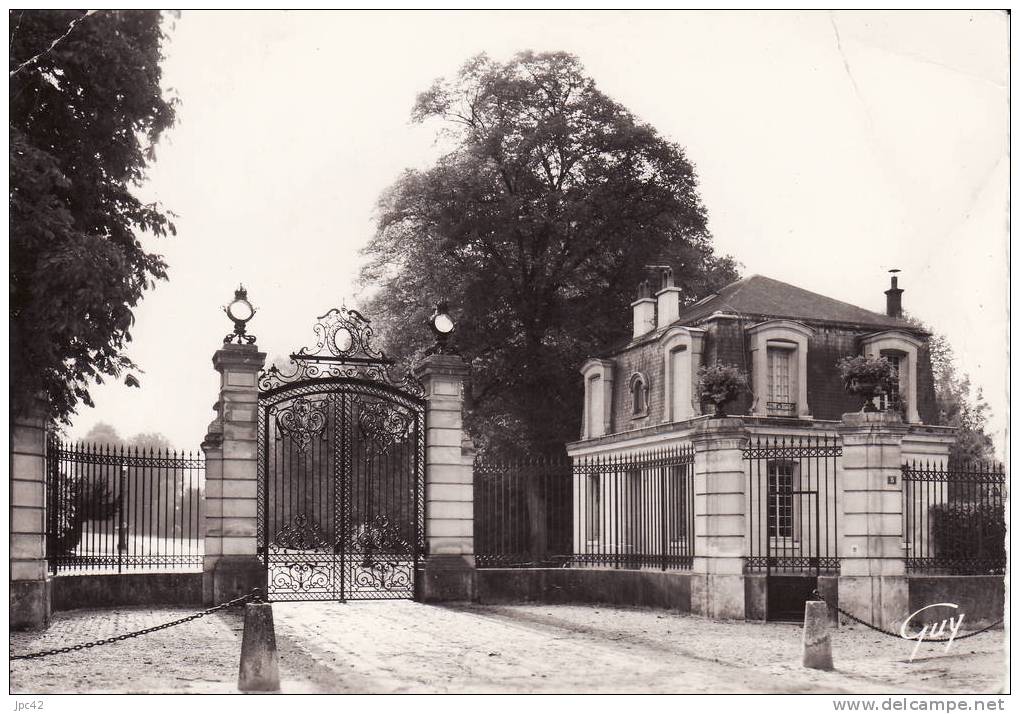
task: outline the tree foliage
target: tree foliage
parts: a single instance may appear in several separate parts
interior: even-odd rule
[[[950,461],[957,463],[968,463],[991,460],[995,455],[991,436],[986,432],[990,410],[979,387],[973,392],[969,375],[957,373],[955,352],[945,336],[934,332],[931,327],[917,317],[907,315],[905,319],[913,325],[931,334],[929,345],[935,391],[938,424],[957,428],[956,440],[950,450]]]
[[[941,425],[953,426],[958,429],[956,441],[950,450],[950,460],[957,463],[968,463],[993,459],[995,455],[992,439],[986,431],[990,410],[980,388],[973,390],[969,375],[957,373],[954,352],[946,337],[935,333],[929,340],[936,396],[936,404]]]
[[[452,343],[473,366],[469,426],[481,449],[549,452],[578,437],[582,389],[578,370],[584,359],[630,336],[630,303],[649,263],[671,265],[687,299],[694,300],[737,277],[733,260],[714,254],[693,166],[679,146],[663,137],[597,88],[576,57],[563,53],[522,53],[503,64],[481,54],[467,62],[453,80],[440,80],[418,97],[412,116],[415,121],[439,120],[450,150],[428,169],[406,171],[380,199],[377,231],[365,250],[368,260],[361,277],[365,284],[380,287],[364,310],[381,328],[388,352],[404,359],[419,353],[431,341],[424,324],[434,302],[448,298],[458,324]]]
[[[83,441],[88,444],[118,447],[128,447],[148,451],[173,451],[173,445],[166,436],[158,432],[140,432],[128,438],[121,437],[115,427],[105,422],[97,422],[85,435]]]
[[[174,232],[170,214],[155,205],[143,204],[130,190],[141,181],[159,136],[174,122],[174,106],[160,91],[161,19],[159,11],[99,11],[84,17],[84,11],[14,10],[9,14],[10,114],[10,305],[12,408],[23,411],[35,395],[45,395],[52,418],[65,421],[78,403],[92,405],[88,386],[135,367],[123,351],[131,338],[132,312],[145,290],[166,277],[166,265],[160,256],[145,252],[137,236],[141,231],[161,236]],[[124,382],[137,387],[137,379],[128,373]]]

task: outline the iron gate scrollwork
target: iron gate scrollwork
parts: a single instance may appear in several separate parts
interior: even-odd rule
[[[417,567],[424,552],[424,389],[410,374],[396,375],[392,361],[373,348],[370,322],[356,311],[340,307],[320,316],[314,327],[316,344],[291,355],[288,366],[272,365],[259,375],[258,429],[259,552],[265,563],[271,600],[382,599],[414,597]]]

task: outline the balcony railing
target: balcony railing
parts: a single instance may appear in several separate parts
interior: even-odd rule
[[[797,416],[797,403],[789,402],[776,402],[770,401],[766,403],[768,416]]]

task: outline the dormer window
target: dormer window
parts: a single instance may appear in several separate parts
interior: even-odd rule
[[[660,339],[663,361],[664,384],[662,390],[664,400],[662,422],[675,422],[688,420],[700,415],[700,406],[694,397],[696,393],[697,369],[701,365],[704,334],[704,329],[675,326],[665,331]]]
[[[884,357],[890,361],[896,371],[896,378],[893,385],[894,394],[885,396],[877,406],[886,409],[895,408],[902,410],[905,422],[918,423],[920,419],[917,408],[917,375],[918,351],[923,343],[917,337],[899,330],[889,330],[864,336],[861,341],[863,355],[871,357]]]
[[[641,372],[636,372],[631,376],[629,384],[631,397],[632,417],[637,418],[648,416],[648,385],[646,377]]]
[[[597,438],[609,433],[611,424],[613,384],[613,362],[609,360],[590,359],[581,368],[585,387],[583,420],[581,439]]]
[[[770,320],[753,326],[747,330],[751,345],[752,363],[752,382],[755,399],[752,410],[754,415],[779,417],[810,418],[810,412],[807,401],[807,362],[808,340],[813,333],[812,329],[801,323],[789,320]]]

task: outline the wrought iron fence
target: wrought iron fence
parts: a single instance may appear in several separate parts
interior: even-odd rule
[[[695,552],[694,489],[694,449],[690,444],[640,453],[585,457],[575,460],[573,465],[574,523],[572,563],[625,568],[690,569]]]
[[[1004,574],[1006,564],[1005,541],[1005,473],[1002,464],[984,463],[956,465],[914,461],[903,466],[904,499],[903,526],[906,555],[906,566],[909,571],[954,575]]]
[[[748,530],[750,535],[749,556],[744,560],[747,571],[775,574],[804,574],[838,570],[836,480],[837,460],[842,454],[842,448],[836,436],[810,435],[798,436],[755,437],[742,454],[748,465],[749,505],[747,510]]]
[[[682,446],[635,454],[585,457],[571,461],[566,459],[476,460],[474,472],[475,498],[475,554],[478,567],[516,567],[557,566],[676,569],[691,568],[694,552],[693,447]]]
[[[68,444],[50,438],[47,451],[48,522],[47,527],[47,552],[51,570],[55,572],[122,572],[126,570],[199,570],[202,564],[201,509],[205,464],[202,455],[172,451],[90,444]]]
[[[474,465],[474,544],[477,567],[526,567],[561,565],[570,552],[571,524],[571,462],[565,458],[543,458],[500,460],[478,458]]]

